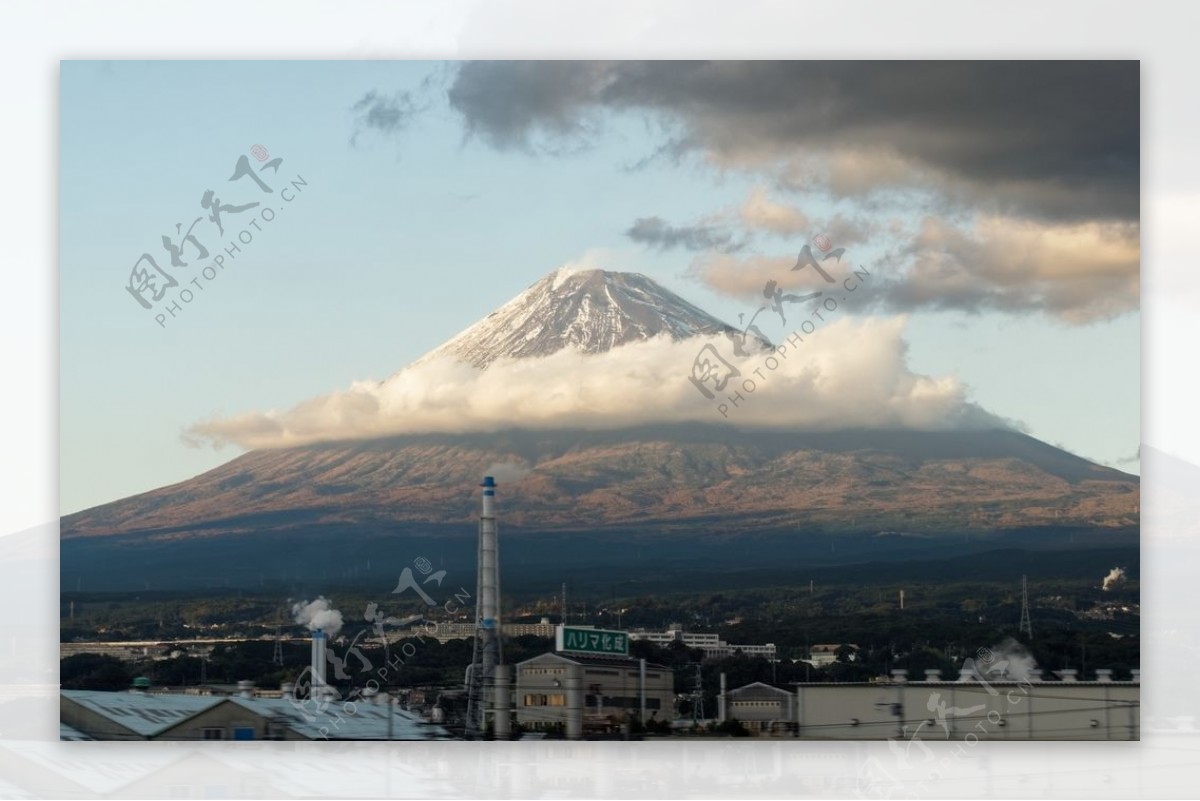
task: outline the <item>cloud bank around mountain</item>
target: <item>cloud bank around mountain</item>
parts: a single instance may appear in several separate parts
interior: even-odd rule
[[[929,429],[1006,427],[1012,425],[969,402],[967,387],[953,377],[928,377],[911,372],[906,363],[905,318],[833,319],[785,349],[784,356],[758,353],[736,360],[727,338],[694,338],[678,342],[662,337],[587,356],[568,349],[539,359],[500,359],[483,371],[446,357],[422,362],[380,382],[357,382],[348,389],[313,398],[288,409],[247,413],[197,422],[185,431],[184,441],[194,446],[267,448],[425,432],[464,432],[524,428],[608,428],[681,421],[726,423],[740,427],[827,430],[867,427]],[[706,399],[689,380],[695,357],[708,344],[741,371],[714,399]],[[729,398],[740,390],[742,399],[735,403]]]

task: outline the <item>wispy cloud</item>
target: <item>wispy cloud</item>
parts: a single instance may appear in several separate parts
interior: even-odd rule
[[[391,94],[383,94],[374,89],[365,93],[350,109],[354,116],[354,130],[351,137],[351,145],[357,144],[359,138],[363,133],[372,132],[386,136],[392,136],[406,129],[422,109],[409,92],[398,92]]]
[[[1138,225],[1125,223],[1046,223],[995,216],[981,216],[962,223],[936,217],[925,217],[914,230],[888,228],[883,234],[892,246],[887,255],[869,266],[874,277],[870,292],[861,298],[871,309],[897,314],[920,310],[995,311],[1014,314],[1044,314],[1070,324],[1088,324],[1138,310],[1140,294],[1140,254]],[[792,271],[797,256],[775,252],[769,255],[717,253],[700,256],[689,265],[689,276],[719,293],[744,299],[759,297],[767,281],[776,279],[785,290],[819,291],[825,287],[813,270]]]
[[[663,250],[678,248],[693,251],[715,250],[725,252],[737,251],[742,245],[733,242],[733,235],[727,230],[715,225],[703,222],[690,225],[673,226],[658,216],[638,218],[625,233],[633,242]]]

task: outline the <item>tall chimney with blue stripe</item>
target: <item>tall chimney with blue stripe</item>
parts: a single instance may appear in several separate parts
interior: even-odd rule
[[[496,483],[493,476],[485,476],[482,483],[482,507],[480,519],[478,554],[476,633],[472,665],[468,673],[468,733],[474,736],[483,736],[488,729],[488,713],[507,705],[496,693],[496,669],[501,663],[498,544],[498,530],[495,512]],[[508,721],[506,715],[504,720],[493,720],[496,735],[507,736]]]

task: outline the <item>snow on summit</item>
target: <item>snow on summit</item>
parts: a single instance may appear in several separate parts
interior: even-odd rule
[[[584,353],[600,353],[633,342],[644,341],[664,334],[677,341],[691,337],[735,332],[736,330],[642,274],[564,267],[543,277],[508,303],[413,363],[420,364],[438,357],[451,356],[484,370],[499,358],[529,358],[546,356],[568,347]]]

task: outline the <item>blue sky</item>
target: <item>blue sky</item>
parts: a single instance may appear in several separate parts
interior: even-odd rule
[[[393,62],[63,62],[61,73],[60,340],[61,512],[68,513],[185,479],[233,458],[241,451],[189,446],[180,435],[198,420],[288,406],[363,379],[383,379],[491,311],[554,268],[583,259],[608,269],[643,272],[727,321],[753,306],[697,279],[694,265],[714,254],[643,245],[625,234],[636,218],[661,217],[676,225],[725,225],[756,188],[816,219],[840,213],[917,227],[928,209],[849,195],[818,186],[784,189],[759,165],[691,154],[642,162],[664,142],[664,126],[641,108],[596,106],[577,125],[556,115],[528,143],[500,137],[494,122],[447,102],[447,90],[463,84],[453,65]],[[917,373],[955,376],[970,388],[970,399],[1001,417],[1020,421],[1032,435],[1097,461],[1135,472],[1139,440],[1139,317],[1136,310],[1082,318],[1015,303],[1002,310],[930,303],[907,310],[908,367]],[[202,215],[200,196],[212,188],[228,203],[271,202],[279,215],[163,328],[122,287],[142,251],[168,263],[158,239]],[[276,175],[262,174],[277,191],[270,201],[249,182],[227,183],[237,159],[258,143],[283,160]],[[363,126],[353,106],[369,91],[411,94],[395,126]],[[760,235],[730,259],[793,254],[804,240]],[[905,247],[900,237],[871,237],[852,251],[869,262]],[[205,219],[194,229],[213,252],[238,229],[229,213],[225,238]],[[300,175],[306,183],[288,204],[279,200],[277,190]],[[176,271],[187,281],[203,262]],[[1038,226],[1076,225],[1038,217]]]

